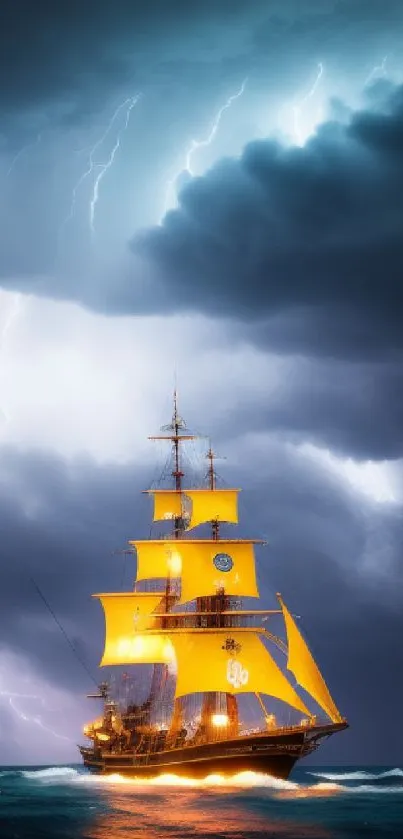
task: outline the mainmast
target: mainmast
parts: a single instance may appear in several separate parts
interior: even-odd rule
[[[177,400],[177,391],[175,387],[173,398],[173,413],[171,423],[161,428],[161,432],[167,432],[169,433],[149,437],[150,440],[169,440],[172,442],[173,458],[173,468],[171,474],[174,480],[175,492],[182,493],[182,479],[185,475],[181,469],[180,448],[181,442],[195,439],[195,435],[183,433],[186,429],[186,422],[178,415]],[[179,539],[185,530],[185,526],[182,515],[176,515],[174,519],[174,538]]]

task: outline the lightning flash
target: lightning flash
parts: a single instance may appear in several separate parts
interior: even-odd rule
[[[117,153],[120,147],[122,136],[129,126],[131,112],[141,97],[141,93],[135,96],[128,98],[120,104],[113,114],[105,130],[89,152],[87,167],[73,188],[69,214],[63,223],[59,232],[74,217],[76,206],[78,193],[82,185],[86,180],[95,175],[90,201],[89,210],[89,221],[91,233],[95,234],[95,214],[96,208],[99,198],[99,189],[101,181],[113,164]],[[122,127],[118,130],[114,144],[105,162],[97,162],[97,153],[101,150],[103,146],[122,114],[124,114]]]
[[[318,63],[318,68],[315,80],[312,86],[306,95],[297,103],[293,107],[293,123],[295,139],[298,145],[303,145],[304,140],[300,120],[301,114],[307,102],[314,97],[321,80],[324,72],[324,68],[322,63]]]
[[[184,165],[167,183],[164,211],[164,215],[176,202],[175,187],[179,176],[182,172],[186,172],[191,176],[195,174],[192,168],[192,161],[195,154],[199,149],[210,146],[214,139],[218,130],[224,113],[231,107],[233,103],[243,95],[247,82],[247,78],[245,78],[239,90],[230,96],[218,111],[214,119],[209,132],[205,138],[200,140],[192,139],[189,147],[186,152]]]
[[[69,738],[56,732],[52,729],[44,725],[40,717],[38,716],[29,716],[21,710],[17,708],[13,700],[14,696],[18,696],[22,697],[22,695],[14,694],[9,694],[8,697],[10,706],[21,721],[35,724],[43,730],[51,734],[56,738],[64,740],[69,742],[73,742]]]
[[[19,150],[15,155],[11,161],[10,165],[6,173],[5,177],[7,180],[10,176],[18,161],[28,152],[35,147],[41,142],[42,136],[41,132],[36,136],[36,140],[26,145]]]
[[[374,66],[365,81],[365,86],[367,86],[373,79],[378,78],[384,78],[387,76],[386,63],[389,56],[384,56],[380,65]]]

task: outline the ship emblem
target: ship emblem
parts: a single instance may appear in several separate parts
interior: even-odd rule
[[[227,679],[228,683],[232,685],[236,690],[244,686],[248,683],[249,673],[247,669],[243,667],[241,663],[232,657],[227,663]]]
[[[213,562],[216,569],[222,572],[227,572],[231,570],[234,564],[232,558],[227,554],[223,553],[219,553],[214,556]]]

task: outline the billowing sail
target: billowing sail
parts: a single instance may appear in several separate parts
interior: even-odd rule
[[[229,595],[258,597],[253,546],[253,541],[229,541],[205,540],[191,541],[190,540],[161,540],[142,542],[130,542],[137,548],[137,581],[154,578],[181,577],[182,581],[181,602],[186,602],[202,596],[212,596],[223,590]]]
[[[228,629],[224,632],[213,632],[205,630],[201,632],[170,634],[175,650],[177,674],[176,696],[197,692],[205,692],[216,691],[236,694],[246,692],[256,692],[270,695],[283,701],[310,717],[310,713],[255,632]]]
[[[294,675],[298,683],[312,696],[333,722],[340,722],[342,718],[329,692],[326,684],[303,637],[290,613],[281,598],[278,594],[279,601],[282,608],[286,627],[288,643],[288,668]]]
[[[204,523],[214,520],[221,522],[234,523],[238,523],[238,513],[237,506],[239,489],[216,489],[212,490],[204,489],[197,489],[195,490],[185,490],[185,504],[187,499],[190,499],[191,504],[190,511],[190,519],[187,528],[188,530],[196,527]]]
[[[202,524],[213,520],[230,523],[238,523],[237,501],[238,489],[187,489],[183,491],[171,490],[154,490],[150,491],[154,499],[154,521],[171,520],[177,517],[188,519],[187,529],[192,529]]]
[[[156,624],[152,614],[161,602],[163,595],[159,593],[121,593],[93,595],[100,599],[104,610],[105,620],[105,646],[100,666],[141,663],[145,664],[156,663],[169,663],[173,656],[173,649],[168,637],[162,635],[145,633]]]
[[[253,544],[249,542],[237,542],[211,541],[206,543],[194,542],[186,545],[182,568],[182,584],[180,602],[184,603],[202,596],[212,596],[223,590],[227,595],[257,597],[259,593],[257,587]]]

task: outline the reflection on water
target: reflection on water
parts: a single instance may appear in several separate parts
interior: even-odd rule
[[[154,789],[151,795],[149,789],[138,787],[135,794],[129,787],[110,789],[109,813],[97,818],[87,828],[86,836],[90,839],[146,839],[159,839],[171,837],[186,839],[197,837],[224,837],[230,839],[297,839],[330,839],[331,833],[319,827],[301,824],[294,821],[285,822],[280,815],[270,815],[270,810],[263,816],[253,812],[253,800],[243,803],[231,801],[231,787],[220,787],[210,790],[189,789],[167,787],[166,791]],[[229,792],[228,797],[216,793]]]
[[[108,813],[95,819],[87,828],[88,839],[129,839],[173,837],[183,839],[193,839],[197,837],[224,837],[228,839],[297,839],[331,839],[332,834],[323,828],[290,820],[284,821],[284,814],[275,803],[276,798],[300,796],[301,788],[298,784],[262,776],[252,772],[246,772],[229,779],[215,774],[203,780],[165,776],[147,781],[114,776],[97,779],[105,797]],[[318,786],[327,787],[326,796],[330,795],[330,783],[304,788],[305,797],[317,794]],[[267,806],[261,813],[265,798]]]
[[[117,776],[98,777],[74,767],[22,768],[2,767],[0,773],[0,839],[100,839],[387,839],[403,839],[403,772],[402,768],[319,770],[308,767],[299,769],[290,780],[285,781],[250,772],[227,778],[215,774],[201,781],[169,775],[148,781]]]

